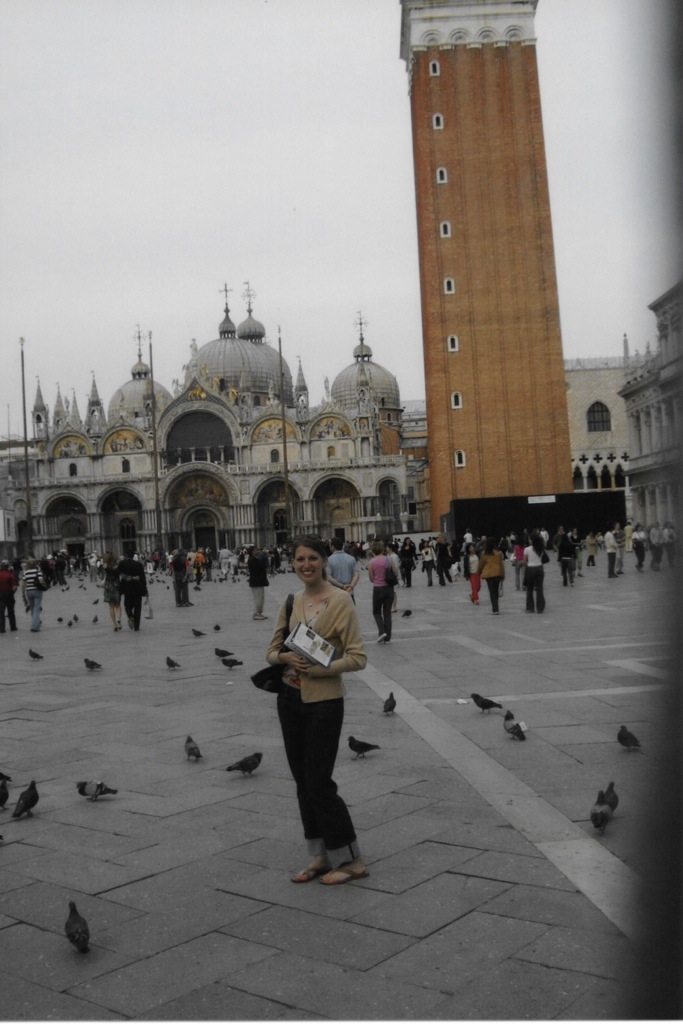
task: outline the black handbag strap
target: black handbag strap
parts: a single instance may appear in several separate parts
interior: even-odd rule
[[[294,593],[289,593],[287,597],[285,605],[286,611],[286,622],[282,640],[283,643],[290,631],[289,626],[293,609],[294,597]]]

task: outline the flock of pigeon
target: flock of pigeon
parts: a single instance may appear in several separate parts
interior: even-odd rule
[[[595,829],[603,833],[606,827],[618,805],[619,799],[614,789],[614,782],[610,781],[606,789],[599,791],[594,805],[590,814],[591,821]],[[507,710],[502,721],[505,732],[513,738],[526,741],[525,735],[526,727],[516,721],[511,711]],[[639,741],[634,734],[629,731],[626,726],[622,725],[617,734],[617,740],[628,752],[640,750],[641,746]],[[471,697],[476,706],[483,712],[490,712],[492,708],[504,710],[502,705],[490,699],[473,692]]]

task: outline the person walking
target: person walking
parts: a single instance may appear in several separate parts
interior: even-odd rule
[[[524,552],[525,546],[522,534],[517,533],[513,549],[513,563],[515,571],[515,589],[519,592],[522,588],[522,582],[524,578],[525,565],[524,560]]]
[[[225,581],[228,577],[229,573],[231,552],[228,546],[225,543],[220,549],[218,559],[219,559],[220,571],[222,578]]]
[[[608,578],[616,578],[616,574],[615,570],[618,548],[617,542],[612,528],[605,531],[603,539],[605,551],[607,555],[608,563]],[[619,523],[614,523],[614,529],[618,529]]]
[[[399,551],[400,573],[406,588],[411,588],[412,584],[412,573],[417,565],[417,555],[415,545],[411,538],[405,537]]]
[[[265,594],[265,588],[269,586],[268,573],[268,557],[258,546],[254,545],[249,548],[247,564],[249,579],[249,586],[252,592],[253,604],[253,613],[252,618],[259,621],[268,618],[263,613]]]
[[[649,531],[649,541],[651,556],[651,569],[654,571],[660,571],[663,554],[663,536],[658,521],[655,521]]]
[[[470,600],[475,605],[479,605],[479,595],[481,583],[481,577],[479,573],[479,556],[477,555],[474,543],[467,544],[465,553],[463,558],[465,578],[469,580],[470,584]]]
[[[525,566],[526,612],[543,614],[546,604],[544,593],[544,566],[549,560],[540,530],[538,528],[533,531],[529,545],[525,548],[523,557]]]
[[[332,777],[338,751],[344,715],[344,694],[343,673],[362,670],[367,663],[357,613],[349,594],[326,580],[327,552],[319,538],[301,537],[293,543],[293,566],[305,589],[295,594],[288,623],[286,602],[280,610],[276,627],[266,656],[269,664],[284,664],[283,683],[277,698],[277,709],[288,763],[294,779],[309,860],[308,865],[291,878],[294,883],[307,883],[317,878],[325,885],[339,885],[368,876],[349,811]],[[326,638],[335,647],[335,658],[327,668],[312,663],[298,653],[283,648],[285,637],[298,623],[304,623]]]
[[[26,561],[22,579],[22,594],[26,606],[31,615],[31,632],[39,632],[42,624],[41,614],[43,593],[48,587],[37,561],[30,556]]]
[[[557,557],[561,568],[562,582],[563,586],[574,586],[574,546],[566,533],[562,531],[557,540]]]
[[[15,611],[15,594],[18,587],[18,581],[7,559],[2,559],[0,563],[0,634],[6,633],[5,617],[9,624],[10,631],[13,632],[17,630]]]
[[[114,632],[122,630],[121,619],[121,602],[119,580],[116,570],[118,560],[112,551],[104,551],[102,559],[104,574],[104,582],[103,601],[108,605],[110,617],[113,624]]]
[[[646,535],[640,523],[637,523],[632,534],[632,540],[633,550],[636,556],[636,570],[642,572],[645,558],[645,549]]]
[[[499,596],[500,588],[505,576],[505,567],[503,557],[493,537],[487,537],[483,553],[480,557],[478,571],[482,579],[486,580],[489,591],[493,615],[499,615]]]
[[[425,540],[422,544],[421,548],[422,566],[423,570],[427,573],[429,587],[433,586],[433,573],[435,566],[435,559],[433,547],[430,540]]]
[[[598,543],[595,531],[591,530],[586,537],[586,548],[587,556],[586,567],[596,567],[595,558],[598,548]]]
[[[347,591],[355,605],[355,598],[353,592],[359,580],[360,576],[355,557],[343,550],[343,542],[341,538],[334,537],[331,543],[333,551],[327,562],[327,576],[331,583]]]
[[[583,542],[576,527],[574,527],[568,536],[573,548],[574,562],[574,568],[578,577],[583,577],[582,571],[583,563]]]
[[[372,611],[378,630],[378,644],[385,644],[391,642],[392,628],[391,612],[394,595],[394,587],[385,581],[387,569],[391,564],[385,552],[385,544],[381,541],[375,541],[372,546],[373,555],[368,564],[368,575],[373,587],[372,594]]]
[[[143,597],[148,596],[147,582],[144,568],[140,561],[132,557],[126,557],[119,562],[116,568],[116,574],[118,579],[120,592],[123,598],[124,609],[127,616],[129,628],[139,632],[140,624],[142,603]]]
[[[438,534],[436,538],[435,546],[435,554],[436,568],[440,586],[445,586],[445,578],[449,583],[453,582],[450,573],[451,562],[448,543],[444,534]]]
[[[670,569],[674,569],[675,560],[676,532],[672,522],[668,521],[664,523],[662,531],[663,548],[667,556],[667,562]]]
[[[183,549],[179,550],[175,549],[171,554],[170,565],[170,570],[172,574],[174,594],[176,607],[184,607],[193,606],[189,599],[189,594],[188,589],[190,570],[188,564],[187,554]]]

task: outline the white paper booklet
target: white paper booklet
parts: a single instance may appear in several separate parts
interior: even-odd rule
[[[304,623],[300,621],[285,641],[285,645],[315,663],[328,667],[333,659],[336,649],[324,638]]]

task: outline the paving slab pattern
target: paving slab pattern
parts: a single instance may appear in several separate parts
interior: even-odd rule
[[[138,633],[91,622],[92,603],[102,590],[86,580],[45,594],[43,631],[35,637],[21,616],[19,633],[0,636],[0,768],[13,777],[1,827],[0,920],[3,1019],[165,1020],[478,1019],[607,1019],[626,1016],[625,981],[637,963],[636,924],[629,912],[643,867],[641,839],[649,791],[659,778],[656,738],[668,665],[663,622],[645,626],[664,584],[662,575],[632,572],[610,582],[602,564],[564,591],[552,564],[547,575],[548,607],[544,617],[525,614],[523,596],[508,589],[495,619],[485,601],[475,609],[462,581],[430,591],[418,573],[412,589],[400,589],[392,643],[377,647],[369,584],[364,578],[356,594],[369,657],[367,670],[347,679],[346,719],[335,777],[351,811],[371,876],[346,886],[292,885],[290,878],[306,861],[294,789],[282,748],[274,697],[254,690],[248,676],[262,665],[279,604],[298,583],[290,573],[274,576],[266,598],[267,621],[254,622],[247,583],[204,583],[191,608],[176,609],[165,577],[151,586],[155,615]],[[529,726],[525,744],[511,740],[502,728],[502,711],[482,715],[469,699],[472,689],[500,700]],[[588,818],[595,795],[613,779],[622,802],[604,834],[595,833]],[[76,953],[62,933],[71,898],[89,921],[93,943],[87,956]],[[10,819],[16,796],[34,778],[41,796],[33,818]],[[120,792],[92,803],[77,795],[78,779],[103,779]],[[258,749],[265,757],[253,777],[224,772],[229,763]],[[622,722],[641,738],[643,752],[629,755],[615,741]],[[381,747],[358,761],[345,744],[350,732]],[[245,665],[229,672],[214,654],[215,645],[233,650]],[[200,762],[188,761],[182,747],[189,732],[203,750]],[[395,715],[381,714],[389,689],[399,700]],[[103,664],[96,674],[85,670],[86,655]],[[183,667],[171,673],[164,662],[169,654]],[[28,658],[29,646],[45,656],[40,663]],[[76,611],[80,621],[70,630],[64,623]]]

